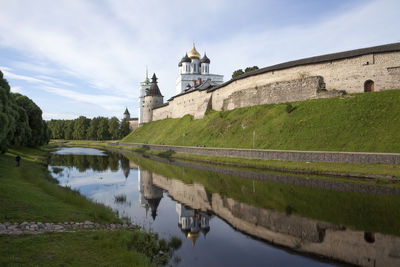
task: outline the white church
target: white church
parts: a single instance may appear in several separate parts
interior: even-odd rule
[[[176,95],[184,93],[206,82],[210,85],[215,86],[223,83],[223,75],[214,74],[210,74],[210,61],[205,52],[202,58],[199,53],[196,49],[194,42],[193,44],[192,50],[184,56],[181,60],[178,65],[179,69],[179,73],[178,77],[176,81]],[[143,124],[143,114],[145,103],[144,99],[146,95],[149,91],[152,84],[148,76],[148,72],[146,68],[146,77],[144,81],[140,84],[139,93],[139,102],[138,125],[139,126]]]
[[[200,60],[200,55],[193,44],[192,50],[184,56],[181,60],[178,65],[179,69],[179,75],[176,81],[176,94],[178,95],[186,91],[192,87],[199,85],[203,82],[210,80],[213,85],[223,84],[223,75],[211,74],[209,73],[210,69],[210,60],[205,53],[203,57]]]

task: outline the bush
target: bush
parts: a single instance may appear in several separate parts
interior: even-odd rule
[[[289,114],[297,108],[293,106],[293,105],[289,103],[287,104],[286,105],[286,110],[288,114],[289,112]]]

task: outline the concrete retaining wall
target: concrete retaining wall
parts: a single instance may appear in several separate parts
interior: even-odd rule
[[[400,164],[400,153],[379,153],[357,152],[334,152],[312,151],[271,150],[251,149],[218,148],[210,148],[192,147],[178,146],[154,145],[131,143],[120,143],[120,145],[134,147],[142,147],[144,146],[152,150],[166,151],[171,150],[178,153],[182,153],[203,155],[228,157],[243,158],[270,160],[322,162],[343,163],[373,163],[396,164]]]

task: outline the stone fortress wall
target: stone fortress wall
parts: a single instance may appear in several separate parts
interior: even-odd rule
[[[338,96],[344,91],[348,93],[360,93],[366,91],[379,91],[393,89],[400,89],[400,43],[386,45],[349,51],[293,61],[280,64],[250,72],[208,90],[196,90],[175,96],[167,103],[160,107],[153,109],[152,121],[161,120],[167,118],[179,118],[188,114],[198,119],[204,116],[207,109],[212,109],[217,111],[233,109],[263,104],[273,104],[300,101],[310,99],[322,98]]]

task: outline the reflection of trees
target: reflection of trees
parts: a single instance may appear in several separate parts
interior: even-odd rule
[[[118,171],[119,169],[119,155],[115,153],[110,153],[108,157],[108,161],[110,170],[114,172]]]
[[[77,155],[66,155],[52,154],[50,157],[50,164],[56,166],[60,166],[75,167],[80,171],[78,172],[83,172],[89,169],[93,169],[95,171],[104,171],[108,169],[108,168],[112,171],[118,171],[119,167],[119,160],[121,160],[121,165],[124,171],[125,176],[129,175],[129,160],[122,156],[118,154],[114,153],[108,153],[108,156]]]
[[[120,154],[121,167],[123,170],[124,174],[126,178],[129,176],[130,170],[129,159],[128,159],[125,157],[121,155]]]

